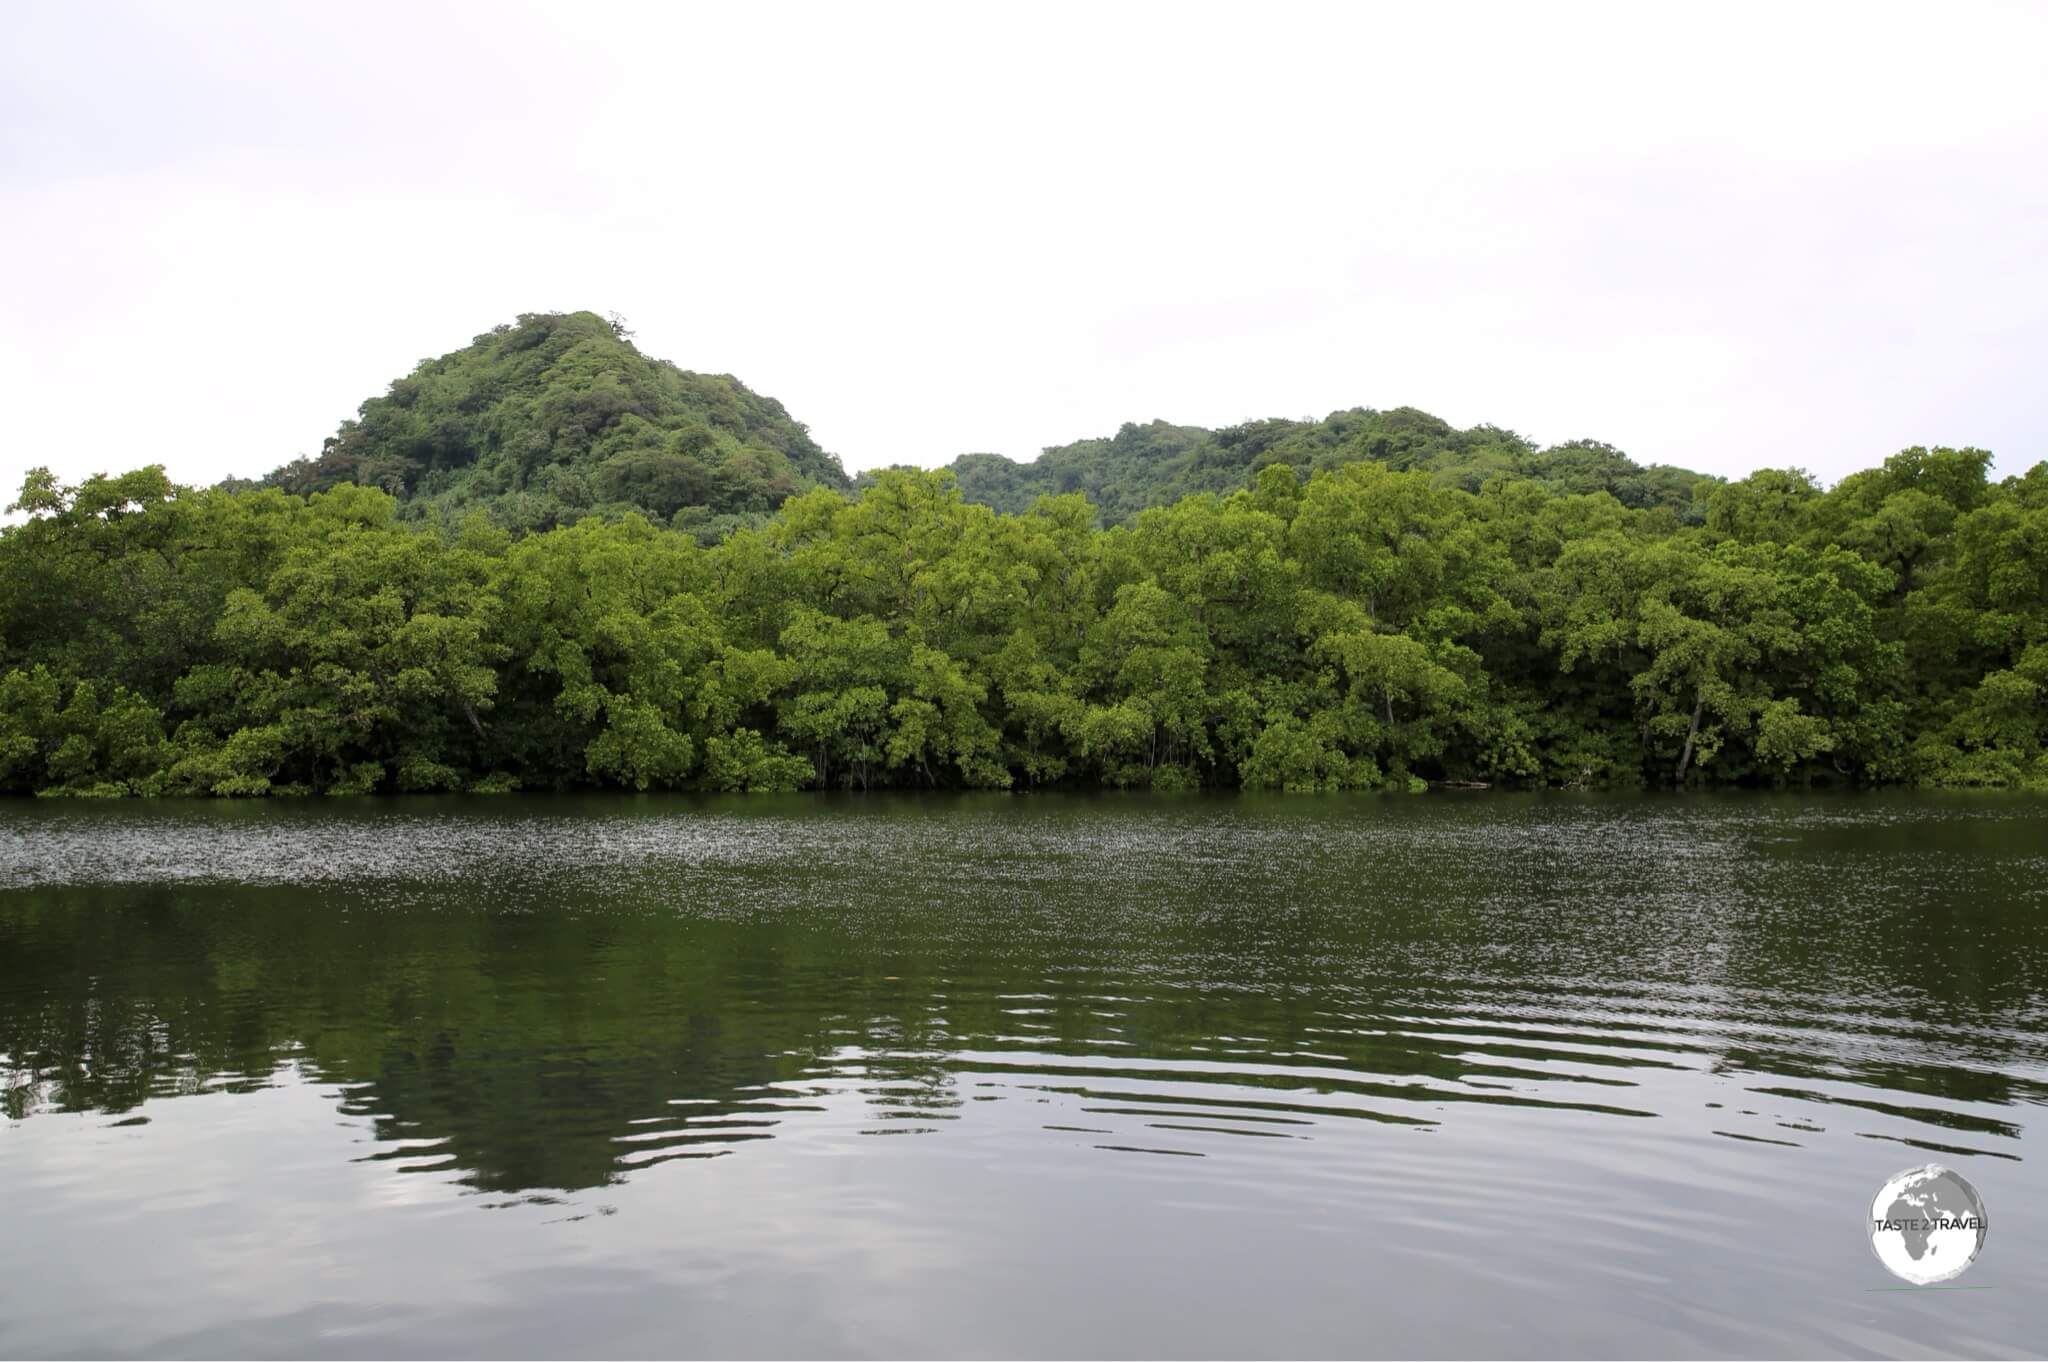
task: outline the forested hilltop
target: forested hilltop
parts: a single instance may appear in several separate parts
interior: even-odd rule
[[[424,362],[342,424],[317,457],[289,463],[258,483],[305,495],[348,483],[383,489],[399,500],[404,518],[482,508],[508,529],[546,529],[590,515],[637,513],[710,540],[740,525],[758,525],[788,496],[811,487],[848,487],[844,471],[774,399],[757,395],[731,376],[695,374],[641,354],[619,321],[580,312],[523,315],[455,352]]]
[[[738,527],[759,528],[784,500],[802,490],[851,486],[838,460],[820,448],[778,401],[755,394],[730,375],[698,375],[641,354],[621,322],[587,312],[526,314],[437,359],[426,360],[342,424],[316,457],[296,459],[258,482],[230,482],[231,489],[269,486],[304,495],[347,484],[381,488],[398,500],[401,520],[482,510],[502,527],[519,533],[634,512],[711,544]],[[950,466],[966,499],[1021,514],[1041,495],[1081,492],[1096,505],[1101,523],[1115,525],[1194,493],[1241,491],[1263,468],[1285,463],[1305,474],[1361,460],[1429,474],[1437,484],[1475,492],[1492,476],[1523,476],[1557,492],[1609,492],[1629,508],[1667,507],[1696,522],[1715,479],[1668,466],[1641,467],[1609,445],[1585,439],[1541,449],[1513,432],[1487,424],[1464,430],[1414,408],[1339,411],[1320,421],[1263,420],[1215,431],[1160,422],[1125,425],[1116,436],[1053,447],[1025,465],[993,454],[965,454]]]
[[[1143,510],[1206,491],[1221,494],[1245,488],[1266,466],[1287,465],[1304,475],[1367,459],[1398,471],[1426,471],[1436,484],[1476,493],[1491,477],[1522,477],[1561,493],[1608,492],[1628,508],[1667,507],[1692,523],[1704,517],[1704,496],[1721,480],[1667,465],[1639,466],[1616,448],[1595,440],[1576,440],[1542,449],[1514,432],[1488,424],[1461,430],[1428,413],[1405,407],[1382,411],[1360,408],[1337,412],[1320,421],[1261,420],[1219,430],[1165,423],[1125,424],[1116,436],[1048,448],[1036,460],[1021,464],[995,454],[966,454],[950,464],[965,497],[1013,514],[1027,511],[1039,496],[1081,492],[1097,505],[1104,524],[1128,524]]]
[[[1984,451],[1913,448],[1824,492],[1800,473],[1772,471],[1698,490],[1697,512],[1503,474],[1470,490],[1372,460],[1301,474],[1277,463],[1228,496],[1201,492],[1104,530],[1082,495],[1045,496],[1017,515],[969,502],[948,472],[879,474],[857,495],[818,486],[711,546],[633,512],[515,536],[482,505],[456,518],[431,501],[411,517],[380,487],[181,489],[155,467],[70,488],[32,471],[17,505],[29,518],[0,534],[0,788],[21,793],[240,795],[603,786],[729,790],[882,786],[1415,787],[1437,779],[1526,786],[1811,781],[2048,787],[2048,464],[1992,485]]]

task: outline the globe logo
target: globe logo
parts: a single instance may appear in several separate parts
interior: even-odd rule
[[[1871,1206],[1870,1233],[1872,1247],[1881,1263],[1896,1276],[1917,1286],[1948,1281],[1964,1272],[1980,1254],[1988,1226],[1983,1203],[1976,1189],[1961,1174],[1937,1164],[1927,1164],[1898,1172],[1880,1188]]]

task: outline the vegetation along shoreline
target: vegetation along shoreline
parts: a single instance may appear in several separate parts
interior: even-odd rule
[[[65,795],[272,795],[597,788],[763,791],[808,788],[1513,788],[1817,784],[2048,788],[2048,463],[1994,483],[1985,450],[1913,447],[1825,490],[1797,470],[1764,470],[1734,482],[1634,462],[1591,440],[1541,449],[1496,426],[1461,430],[1408,408],[1206,430],[1155,423],[1053,450],[1030,464],[973,454],[942,470],[888,469],[851,479],[773,399],[642,356],[618,322],[571,313],[527,315],[395,383],[311,457],[257,481],[181,488],[155,466],[70,486],[32,469],[0,539],[0,793]]]

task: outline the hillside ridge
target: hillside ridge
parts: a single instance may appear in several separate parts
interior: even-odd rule
[[[527,313],[477,336],[467,346],[421,362],[341,423],[316,456],[294,460],[254,483],[231,479],[229,487],[270,486],[305,495],[348,483],[379,488],[397,497],[404,518],[482,510],[510,531],[544,530],[592,515],[613,520],[630,511],[712,543],[738,527],[757,527],[790,496],[819,487],[841,490],[868,486],[881,468],[852,479],[778,400],[755,392],[731,374],[695,373],[641,353],[621,319],[579,311]],[[1510,429],[1486,423],[1463,429],[1415,407],[1347,408],[1318,420],[1264,419],[1213,429],[1158,420],[1126,423],[1113,435],[1046,447],[1031,461],[967,452],[945,465],[967,500],[1019,514],[1043,495],[1086,494],[1104,526],[1129,523],[1138,513],[1203,491],[1223,494],[1249,487],[1265,467],[1289,464],[1301,478],[1358,461],[1427,473],[1437,485],[1473,492],[1493,477],[1525,478],[1561,495],[1606,491],[1631,509],[1666,508],[1687,523],[1699,523],[1708,493],[1723,480],[1668,465],[1640,465],[1606,442],[1581,438],[1543,448]]]
[[[398,498],[408,516],[482,508],[508,529],[542,530],[592,514],[636,512],[677,528],[714,533],[762,520],[791,495],[814,487],[847,488],[845,470],[776,399],[756,393],[731,375],[696,373],[641,353],[621,320],[580,312],[527,314],[475,337],[470,345],[422,362],[342,423],[317,456],[288,463],[259,482],[304,495],[346,483],[380,488]]]
[[[1475,492],[1489,479],[1501,476],[1525,478],[1563,495],[1606,491],[1631,509],[1667,508],[1694,524],[1704,515],[1704,497],[1724,480],[1669,465],[1640,465],[1609,443],[1581,438],[1542,448],[1510,429],[1484,423],[1462,430],[1427,412],[1407,406],[1383,410],[1361,407],[1334,412],[1321,420],[1262,419],[1216,429],[1157,421],[1124,424],[1115,435],[1048,447],[1034,459],[1022,462],[989,453],[964,454],[945,466],[958,479],[965,497],[1007,512],[1024,512],[1038,496],[1082,492],[1097,506],[1104,525],[1127,523],[1141,511],[1202,492],[1223,494],[1249,486],[1263,468],[1286,463],[1303,479],[1322,469],[1370,460],[1396,471],[1425,471],[1439,485]]]

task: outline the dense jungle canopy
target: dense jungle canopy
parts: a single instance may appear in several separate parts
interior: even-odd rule
[[[498,327],[462,349],[426,362],[367,403],[326,442],[319,456],[290,463],[258,483],[305,495],[347,483],[380,488],[398,498],[406,518],[482,507],[508,529],[546,529],[591,514],[614,516],[630,511],[713,538],[739,524],[755,524],[799,489],[848,486],[844,471],[775,400],[754,393],[729,375],[699,375],[642,355],[619,320],[580,313],[522,315],[515,325]]]
[[[1640,467],[1620,451],[1599,441],[1577,440],[1541,449],[1511,431],[1484,424],[1464,431],[1414,407],[1389,410],[1350,409],[1317,421],[1264,420],[1216,431],[1159,422],[1124,425],[1116,436],[1050,448],[1024,465],[995,454],[966,454],[949,465],[966,498],[1013,514],[1027,511],[1039,496],[1081,492],[1095,505],[1104,524],[1127,524],[1143,511],[1200,492],[1226,494],[1244,487],[1265,467],[1286,464],[1304,475],[1366,459],[1399,471],[1427,471],[1436,485],[1476,492],[1492,477],[1509,476],[1534,480],[1550,491],[1572,493],[1606,491],[1631,508],[1666,507],[1695,519],[1701,513],[1700,484],[1719,481],[1671,466]]]
[[[60,794],[276,794],[607,786],[733,790],[874,786],[1416,788],[1435,780],[1519,786],[1827,782],[2048,787],[2048,463],[1994,484],[1984,450],[1911,448],[1826,490],[1796,470],[1765,470],[1733,483],[1635,463],[1594,441],[1540,449],[1491,426],[1462,432],[1410,409],[1208,431],[1153,423],[1016,464],[972,455],[946,470],[845,475],[776,401],[639,356],[617,324],[582,313],[528,316],[416,370],[307,459],[256,483],[176,487],[157,466],[71,485],[32,469],[0,540],[0,790]]]

